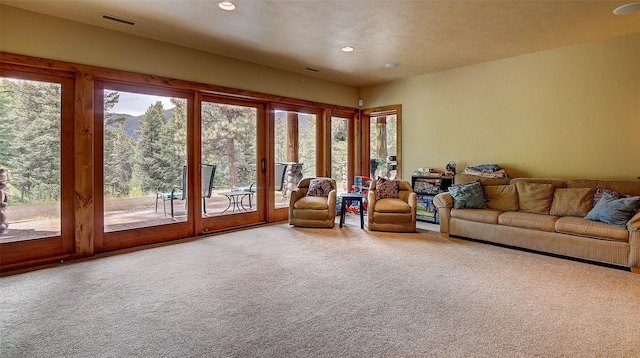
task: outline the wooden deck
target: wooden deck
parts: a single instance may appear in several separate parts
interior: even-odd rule
[[[158,202],[158,213],[155,212],[155,203],[151,197],[148,207],[109,211],[105,213],[105,232],[109,232],[142,228],[146,227],[169,224],[186,220],[183,201],[174,201],[175,216],[173,220],[170,216],[170,209],[168,203],[166,216],[163,209],[162,202]],[[37,239],[60,235],[60,219],[28,219],[16,222],[9,222],[9,231],[0,234],[0,243]],[[228,206],[228,200],[223,196],[216,196],[206,200],[207,217],[219,215],[232,215],[241,211],[230,208],[223,213]],[[246,199],[244,200],[245,210],[241,212],[256,210],[254,197],[253,202],[250,208]],[[279,207],[285,207],[289,204],[285,201],[277,200]]]

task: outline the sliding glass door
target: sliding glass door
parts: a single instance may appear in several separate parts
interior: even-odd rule
[[[265,160],[266,141],[257,139],[265,137],[265,113],[263,105],[255,103],[208,96],[203,96],[200,108],[200,143],[200,156],[202,179],[201,184],[202,214],[202,231],[207,232],[237,226],[251,225],[265,221]]]
[[[100,193],[97,197],[97,224],[103,233],[96,246],[108,249],[133,246],[149,242],[164,241],[169,237],[190,232],[188,222],[193,221],[190,214],[188,179],[191,171],[188,165],[187,127],[190,98],[190,93],[148,87],[99,82],[96,103],[102,104],[102,110],[96,112],[96,164],[97,177],[96,188]],[[173,228],[157,228],[166,224]]]
[[[274,200],[271,209],[276,211],[276,217],[283,219],[288,218],[288,211],[290,191],[296,188],[298,183],[302,178],[317,176],[316,164],[318,156],[317,132],[319,114],[311,111],[291,110],[283,107],[275,109],[273,117],[274,139],[273,151],[274,155],[272,159],[273,167],[272,189],[274,193]]]
[[[74,90],[72,79],[63,75],[23,72],[3,69],[0,78],[0,248],[2,265],[9,265],[20,260],[36,260],[46,256],[69,254],[74,252],[73,175],[73,162],[68,158],[73,158],[73,117],[71,104]]]

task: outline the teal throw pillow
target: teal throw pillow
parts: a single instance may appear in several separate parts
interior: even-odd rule
[[[455,209],[469,208],[482,209],[487,209],[484,200],[483,191],[479,181],[474,182],[450,186],[449,191],[453,199]]]
[[[617,199],[609,193],[603,192],[601,198],[593,208],[587,215],[585,219],[593,221],[597,221],[618,226],[625,227],[627,223],[640,207],[640,197],[630,197]]]

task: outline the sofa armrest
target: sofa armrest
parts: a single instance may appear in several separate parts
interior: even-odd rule
[[[453,204],[453,199],[450,194],[451,193],[445,192],[439,194],[434,197],[433,202],[434,206],[439,209],[442,208],[449,208],[449,209],[453,208],[454,202]]]
[[[640,212],[639,210],[627,223],[627,225],[626,225],[629,231],[640,231]]]
[[[329,194],[327,200],[329,211],[332,217],[335,218],[336,210],[336,202],[337,192],[336,190],[332,190]]]
[[[370,228],[372,224],[373,226],[373,213],[376,203],[376,198],[375,191],[370,189],[367,195],[368,210],[367,219]]]
[[[451,210],[453,207],[453,199],[448,191],[437,195],[433,198],[433,203],[437,210],[440,218],[440,222],[439,226],[440,232],[443,237],[448,237],[450,231],[449,227]]]
[[[308,189],[306,188],[298,188],[291,190],[289,194],[289,217],[292,218],[293,216],[293,211],[294,203],[301,198],[305,196]]]

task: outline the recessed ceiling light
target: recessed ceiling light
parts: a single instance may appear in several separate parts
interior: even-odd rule
[[[640,10],[640,2],[638,3],[632,3],[620,6],[613,10],[613,14],[619,15],[628,14],[638,10]]]
[[[354,47],[348,46],[346,46],[341,48],[341,50],[344,52],[350,52],[354,51]]]
[[[384,67],[389,68],[396,68],[400,66],[398,63],[388,63],[384,65],[386,66]]]
[[[220,1],[222,2],[218,2],[218,7],[224,10],[230,11],[235,9],[235,4],[229,1]]]

